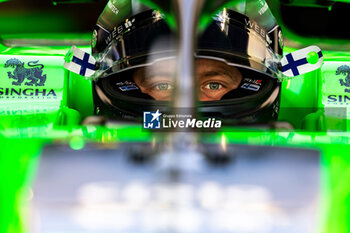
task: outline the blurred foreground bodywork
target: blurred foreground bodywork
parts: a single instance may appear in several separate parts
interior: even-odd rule
[[[103,126],[97,126],[92,124],[82,125],[83,119],[94,114],[91,82],[64,70],[62,63],[65,54],[73,44],[90,53],[90,30],[86,29],[79,33],[72,22],[81,22],[76,19],[54,15],[52,24],[46,26],[45,13],[37,12],[32,14],[23,7],[17,15],[25,15],[29,26],[22,25],[20,21],[10,21],[1,25],[0,63],[2,67],[0,71],[0,138],[1,151],[0,158],[0,233],[26,232],[28,228],[28,209],[32,194],[31,188],[35,180],[42,151],[51,151],[49,145],[60,145],[64,148],[68,146],[74,150],[81,150],[88,144],[87,148],[98,148],[115,151],[119,155],[123,154],[123,148],[130,148],[124,153],[142,157],[148,149],[151,157],[158,152],[153,149],[168,143],[164,133],[156,133],[143,130],[141,124],[108,123]],[[281,153],[285,153],[284,148],[305,149],[315,151],[311,156],[320,156],[319,178],[320,182],[319,204],[320,212],[317,221],[317,227],[311,232],[349,232],[350,205],[349,201],[350,187],[348,183],[350,164],[348,156],[350,137],[348,105],[350,101],[346,91],[350,73],[349,38],[344,25],[344,34],[340,33],[333,38],[329,38],[321,34],[307,35],[303,37],[303,32],[312,32],[300,24],[300,31],[295,31],[295,25],[289,25],[283,14],[287,9],[300,10],[326,9],[330,13],[340,5],[349,9],[349,1],[282,1],[272,0],[268,3],[282,26],[287,40],[286,52],[292,52],[301,45],[319,44],[323,50],[325,62],[320,70],[283,82],[279,120],[280,124],[265,128],[224,127],[218,132],[198,133],[198,145],[211,145],[215,148],[210,151],[209,146],[204,150],[212,153],[207,156],[234,155],[235,145],[262,146],[281,148]],[[40,73],[33,81],[27,78],[22,79],[16,74],[15,65],[22,63],[29,69],[29,64]],[[11,11],[6,7],[6,12],[1,17],[2,23],[8,17],[17,18],[10,15]],[[8,4],[14,14],[18,8],[10,2],[0,3],[0,11],[3,4]],[[14,28],[23,27],[23,34],[14,34]],[[281,124],[288,121],[294,128]],[[346,22],[340,17],[340,24]],[[90,16],[96,21],[97,17]],[[36,25],[41,25],[40,30]]]

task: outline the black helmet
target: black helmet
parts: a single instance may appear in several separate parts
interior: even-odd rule
[[[203,59],[218,62],[239,71],[240,75],[235,87],[226,92],[217,99],[209,101],[199,101],[197,112],[208,117],[213,117],[245,123],[259,123],[266,122],[276,119],[279,107],[280,87],[279,78],[281,74],[278,68],[279,61],[282,55],[282,43],[280,26],[275,25],[267,30],[253,19],[236,11],[225,9],[213,18],[213,22],[201,33],[197,42],[197,47],[194,57],[199,60]],[[106,47],[101,51],[94,52],[100,67],[95,74],[96,79],[93,84],[95,105],[97,114],[105,115],[116,118],[131,119],[142,118],[143,112],[158,109],[162,112],[166,112],[169,106],[168,102],[161,98],[159,99],[142,88],[141,82],[134,79],[138,72],[142,72],[158,63],[169,61],[176,58],[176,37],[162,16],[158,11],[149,10],[131,17],[115,28],[99,48]],[[155,65],[155,73],[159,69]],[[164,89],[169,87],[163,85]],[[212,87],[217,88],[216,84]]]

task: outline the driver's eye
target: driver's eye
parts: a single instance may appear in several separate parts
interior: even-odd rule
[[[158,90],[167,90],[172,89],[171,85],[167,83],[160,83],[162,84],[158,84],[154,87]]]
[[[222,85],[216,82],[212,82],[208,84],[204,87],[207,89],[213,90],[217,90],[223,87],[222,86]]]

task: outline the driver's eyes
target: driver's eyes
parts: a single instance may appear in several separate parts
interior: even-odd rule
[[[162,91],[172,89],[172,86],[170,84],[166,83],[162,83],[155,85],[155,89]]]
[[[213,90],[217,90],[223,87],[220,83],[214,82],[212,82],[206,85],[205,86],[206,89]]]

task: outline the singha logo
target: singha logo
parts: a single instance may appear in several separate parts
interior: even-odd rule
[[[7,72],[9,78],[17,80],[12,82],[12,85],[21,86],[23,82],[27,79],[27,82],[23,83],[27,86],[44,86],[46,79],[46,74],[42,76],[43,72],[44,65],[40,64],[37,64],[39,60],[35,61],[29,61],[27,65],[31,68],[26,68],[24,67],[24,63],[17,59],[16,58],[12,58],[12,59],[7,60],[4,66],[6,68],[10,67],[15,68],[13,72]]]
[[[350,93],[350,67],[346,65],[343,65],[339,67],[338,68],[336,72],[336,75],[346,75],[345,79],[341,79],[339,80],[342,87],[343,86],[348,87],[345,90],[345,92]]]

